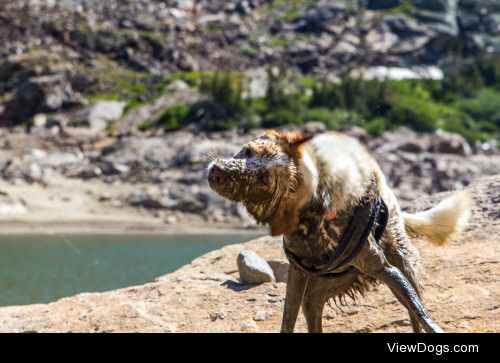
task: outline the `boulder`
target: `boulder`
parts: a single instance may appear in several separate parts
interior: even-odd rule
[[[280,259],[278,260],[273,260],[267,261],[269,265],[273,271],[276,281],[276,282],[280,282],[287,283],[288,279],[288,276],[290,265],[287,259]]]
[[[87,123],[91,130],[97,133],[106,130],[108,122],[118,120],[122,116],[126,103],[119,101],[100,101],[90,106],[89,105]]]
[[[414,153],[420,153],[425,151],[428,147],[429,146],[427,141],[423,138],[417,138],[413,139],[410,139],[403,142],[399,145],[398,144],[398,149],[402,151]]]
[[[23,176],[26,181],[30,183],[45,183],[47,175],[47,170],[38,164],[33,162],[26,166],[23,171]]]
[[[413,5],[418,8],[426,10],[434,11],[439,12],[443,12],[447,11],[452,3],[457,3],[457,0],[412,0]]]
[[[4,124],[11,125],[26,121],[32,116],[39,113],[50,112],[54,112],[63,108],[81,104],[82,100],[79,94],[74,92],[70,83],[62,74],[48,76],[34,77],[19,87],[14,95],[6,105],[3,113],[0,117],[0,119]]]
[[[380,10],[392,8],[401,4],[401,0],[369,0],[367,4],[367,8],[371,10]]]
[[[99,177],[103,174],[102,169],[97,166],[93,165],[86,164],[86,165],[81,166],[74,175],[75,176],[79,178],[85,179],[89,179]],[[70,172],[69,176],[73,176]]]
[[[341,2],[320,2],[319,4],[312,6],[307,10],[305,15],[293,21],[293,30],[300,32],[307,32],[320,33],[323,31],[327,31],[332,24],[338,23],[341,17],[345,14],[346,10]]]
[[[289,50],[287,55],[290,59],[292,63],[298,66],[303,72],[307,72],[317,65],[318,65],[318,61],[319,55],[317,47],[311,44],[306,42],[301,42],[299,41],[294,43],[292,47]]]
[[[179,200],[173,205],[170,208],[178,210],[182,212],[195,213],[200,213],[205,210],[207,206],[199,196],[200,195],[195,195],[185,194],[183,198]]]
[[[440,153],[457,154],[462,156],[466,156],[471,154],[471,147],[467,142],[464,137],[458,134],[441,131],[437,131],[431,138],[430,145],[430,152]]]
[[[255,321],[265,321],[269,319],[273,314],[271,312],[263,310],[259,310],[261,311],[258,311],[254,314],[253,319]]]
[[[300,127],[301,132],[302,132],[306,134],[317,134],[322,133],[327,131],[327,128],[325,124],[321,122],[317,121],[311,120]]]
[[[177,201],[171,199],[167,197],[153,195],[146,190],[142,188],[133,192],[127,199],[127,203],[133,206],[141,206],[148,209],[154,209],[171,208],[177,205]]]
[[[27,211],[26,203],[23,199],[11,196],[4,192],[0,192],[0,215],[16,215],[25,214]]]
[[[400,38],[406,39],[409,38],[421,37],[425,37],[429,35],[429,31],[423,26],[417,23],[415,20],[407,18],[408,17],[398,14],[393,15],[388,15],[383,19],[382,24],[384,27],[388,27],[389,30]]]
[[[240,277],[240,281],[244,284],[259,284],[267,282],[275,281],[275,277],[273,271],[267,262],[255,252],[250,250],[245,250],[240,252],[237,259],[237,264]]]

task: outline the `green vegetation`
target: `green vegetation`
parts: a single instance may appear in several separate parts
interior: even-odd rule
[[[127,102],[125,112],[140,106],[145,103],[153,100],[164,92],[169,81],[164,77],[152,75],[147,72],[139,72],[120,66],[114,62],[102,57],[98,59],[98,65],[97,70],[94,76],[96,80],[95,85],[91,86],[85,96],[89,102],[96,102],[102,100],[119,100]]]
[[[189,110],[188,106],[184,105],[175,105],[166,108],[156,122],[157,124],[162,125],[164,129],[168,131],[177,129],[181,127],[183,122],[188,114]]]
[[[299,11],[295,10],[289,10],[284,13],[276,18],[278,20],[293,21],[301,17],[304,14]]]
[[[439,128],[462,134],[470,143],[493,138],[500,139],[500,66],[498,60],[492,56],[482,55],[473,60],[453,60],[445,69],[445,77],[441,81],[420,79],[416,80],[382,81],[354,79],[345,75],[336,83],[311,77],[291,78],[282,71],[269,71],[266,96],[262,98],[245,98],[244,74],[233,72],[204,74],[198,84],[201,91],[209,96],[210,102],[193,105],[185,114],[184,120],[177,118],[176,127],[181,127],[187,123],[201,122],[200,127],[211,130],[217,130],[238,127],[244,129],[255,127],[278,127],[289,124],[300,124],[312,120],[322,122],[330,129],[340,129],[349,125],[358,125],[375,135],[403,126],[422,132],[431,132]]]
[[[398,5],[394,7],[383,10],[379,10],[378,16],[383,16],[389,14],[401,14],[406,16],[412,19],[415,15],[415,8],[413,4],[412,5],[412,0],[401,0],[399,5]]]
[[[274,36],[269,38],[269,45],[271,45],[273,47],[285,47],[290,45],[290,41],[287,39],[279,37]]]
[[[208,71],[176,71],[169,77],[169,81],[180,80],[186,82],[189,86],[194,87],[199,87],[203,79],[207,77],[212,77],[216,72]]]
[[[116,131],[116,120],[109,120],[106,126],[106,131],[108,134],[109,135],[113,135]]]

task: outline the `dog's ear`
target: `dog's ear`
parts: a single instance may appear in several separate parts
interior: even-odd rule
[[[314,134],[313,133],[293,132],[279,132],[273,129],[268,129],[264,135],[264,137],[271,139],[279,140],[281,143],[286,144],[291,147],[297,147],[313,138]]]
[[[287,144],[291,147],[297,147],[313,138],[314,135],[312,133],[292,132],[277,132],[273,130],[274,132],[275,137],[276,137],[283,143]]]
[[[311,133],[291,132],[276,132],[276,137],[282,144],[284,151],[288,154],[294,159],[301,159],[301,146],[306,142],[312,139],[315,136]]]
[[[285,137],[285,140],[287,144],[288,144],[290,148],[297,148],[304,143],[312,139],[314,135],[310,133],[306,133],[294,132],[292,133],[287,133]]]

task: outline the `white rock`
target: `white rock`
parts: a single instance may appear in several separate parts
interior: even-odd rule
[[[241,324],[241,330],[245,332],[255,332],[259,330],[258,326],[257,325],[254,320],[250,320]]]
[[[14,197],[4,194],[0,194],[0,215],[18,215],[26,213],[27,209],[23,200],[19,198]]]
[[[267,311],[257,311],[254,316],[253,319],[256,321],[264,321],[268,319],[268,318],[273,314]]]
[[[88,117],[88,122],[91,129],[96,132],[105,131],[108,121],[117,120],[122,116],[126,103],[119,101],[100,101],[91,106]]]
[[[238,255],[237,262],[240,278],[241,282],[245,284],[259,284],[267,282],[275,281],[275,277],[273,271],[267,262],[261,257],[253,251],[248,250],[244,250]]]
[[[44,150],[35,148],[33,149],[28,150],[27,155],[28,155],[36,159],[42,159],[46,157],[47,155],[47,154]]]

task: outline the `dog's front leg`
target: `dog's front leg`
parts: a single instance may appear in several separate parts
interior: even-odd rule
[[[302,272],[292,265],[290,265],[288,277],[282,322],[281,329],[281,333],[292,333],[295,325],[298,314],[304,295],[305,290],[308,282],[308,277],[303,274]]]
[[[407,308],[409,312],[423,327],[426,332],[431,333],[438,333],[443,331],[431,318],[423,306],[419,298],[417,293],[410,283],[399,269],[391,265],[384,256],[383,252],[370,234],[368,242],[353,261],[353,265],[363,272],[387,284],[401,303]]]

